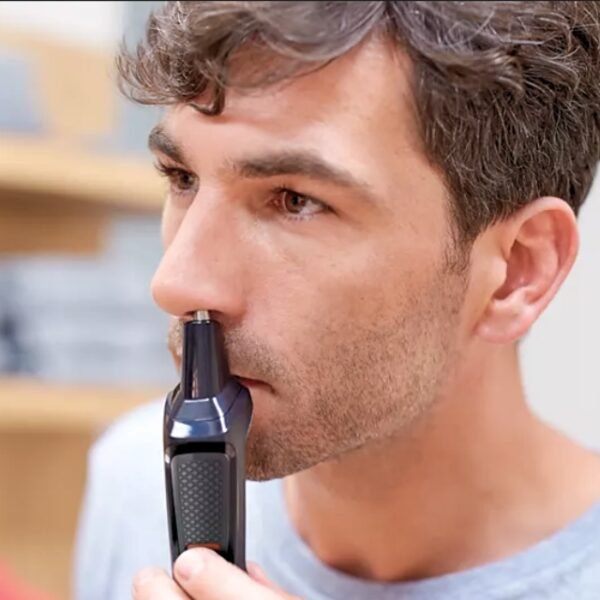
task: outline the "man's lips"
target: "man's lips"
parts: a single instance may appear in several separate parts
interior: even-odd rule
[[[243,377],[237,376],[236,374],[235,379],[245,387],[250,388],[258,388],[256,387],[270,388],[269,384],[259,380]]]

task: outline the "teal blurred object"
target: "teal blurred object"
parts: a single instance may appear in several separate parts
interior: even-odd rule
[[[67,383],[157,385],[170,384],[177,373],[167,347],[168,317],[154,305],[150,292],[150,279],[161,257],[160,222],[157,217],[125,216],[113,222],[108,233],[104,252],[98,257],[72,257],[53,255],[13,256],[0,267],[0,284],[4,278],[9,311],[13,326],[11,337],[19,359],[18,372],[37,376],[52,381]]]
[[[23,133],[39,134],[44,132],[43,120],[35,91],[35,85],[32,64],[27,58],[13,51],[0,48],[0,132]]]

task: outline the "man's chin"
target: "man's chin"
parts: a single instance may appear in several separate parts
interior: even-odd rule
[[[276,429],[272,426],[260,426],[267,425],[264,421],[257,427],[255,422],[249,433],[246,448],[246,459],[247,479],[254,481],[264,481],[283,478],[305,470],[328,460],[332,454],[315,442],[306,444],[307,438],[310,434],[305,435],[299,428]]]
[[[292,459],[295,454],[290,445],[284,446],[276,441],[277,435],[273,435],[274,428],[264,422],[260,423],[253,421],[246,445],[246,474],[248,480],[257,481],[264,481],[286,477],[297,471],[297,461]]]

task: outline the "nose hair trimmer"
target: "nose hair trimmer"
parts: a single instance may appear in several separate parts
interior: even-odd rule
[[[168,520],[172,562],[185,550],[195,547],[206,547],[214,550],[226,559],[245,570],[245,445],[252,414],[252,403],[249,391],[230,376],[219,325],[211,319],[206,311],[197,311],[192,320],[184,324],[181,382],[167,395],[164,414],[164,453]]]

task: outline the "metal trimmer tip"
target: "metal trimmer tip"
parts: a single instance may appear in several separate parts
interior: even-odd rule
[[[211,319],[207,310],[198,310],[194,312],[194,320],[201,321],[207,321]]]

